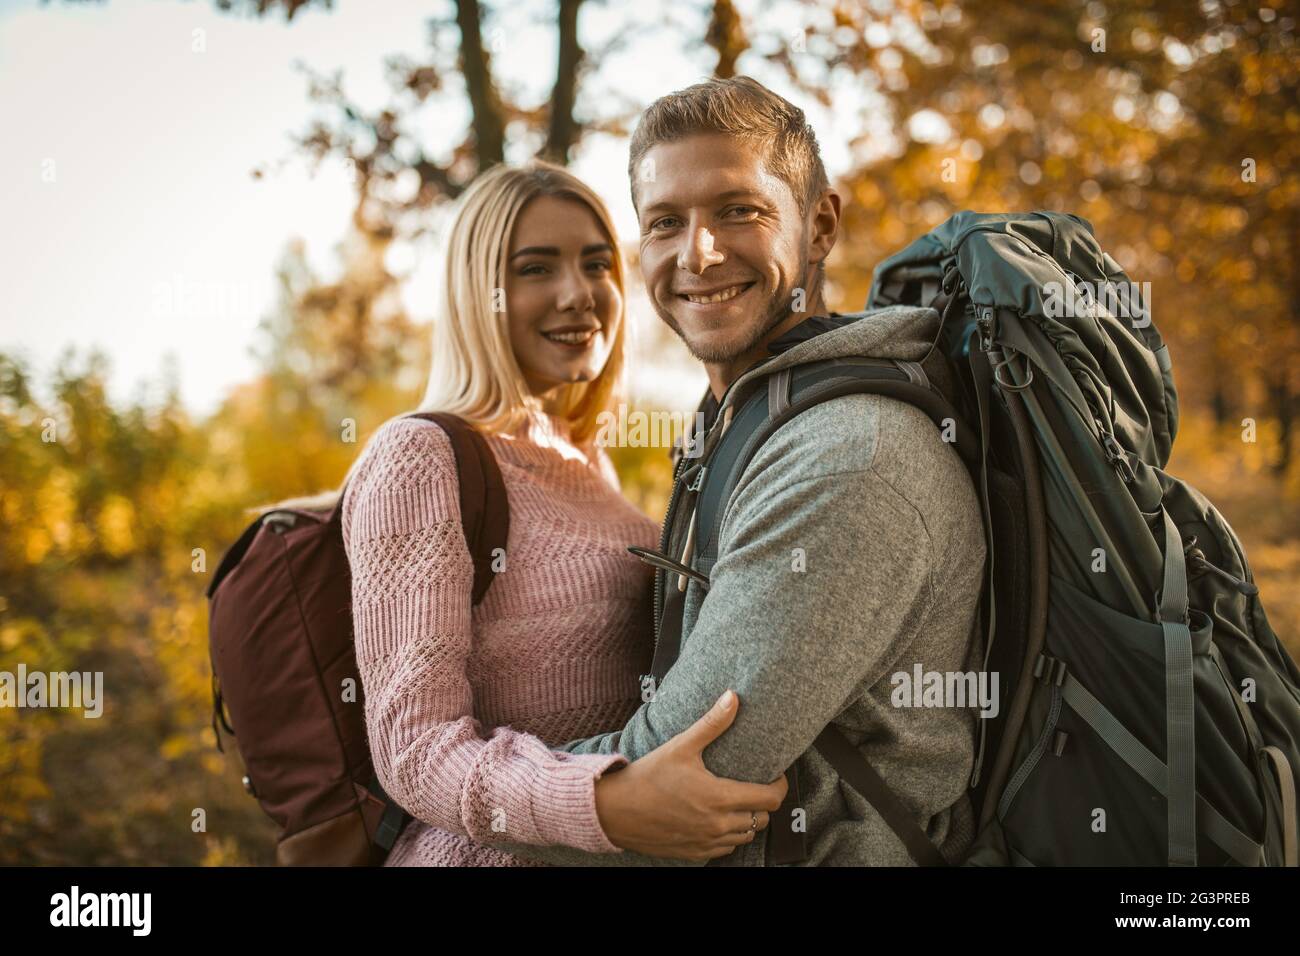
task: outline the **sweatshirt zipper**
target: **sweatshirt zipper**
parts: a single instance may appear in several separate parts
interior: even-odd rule
[[[672,528],[676,521],[676,515],[683,487],[682,479],[688,470],[687,448],[685,447],[686,435],[683,435],[681,452],[674,465],[672,490],[662,526],[658,551],[660,556],[667,558]],[[662,612],[664,600],[664,583],[668,572],[663,569],[663,565],[650,561],[646,554],[634,553],[644,561],[656,567],[653,603],[654,625],[654,650],[657,650],[662,624]],[[705,435],[692,435],[693,443],[700,443],[704,442]]]

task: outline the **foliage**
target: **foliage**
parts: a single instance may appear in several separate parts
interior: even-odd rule
[[[65,710],[0,708],[0,863],[219,864],[271,862],[272,826],[242,790],[234,758],[216,753],[211,726],[204,589],[219,558],[259,504],[337,487],[362,443],[385,419],[415,405],[429,361],[427,330],[405,315],[383,261],[388,242],[427,227],[429,208],[456,194],[485,166],[519,144],[564,162],[588,132],[625,129],[627,103],[583,111],[601,55],[643,29],[628,29],[597,51],[577,45],[579,0],[557,5],[558,68],[551,103],[530,106],[500,92],[483,34],[510,5],[458,0],[433,25],[438,39],[428,63],[393,63],[397,103],[371,116],[351,105],[336,82],[316,79],[315,98],[337,110],[337,123],[318,121],[299,141],[313,155],[342,154],[357,168],[358,205],[340,279],[323,283],[292,245],[277,268],[282,298],[261,331],[259,376],[233,390],[215,414],[196,422],[182,408],[170,377],[128,404],[108,400],[104,356],[68,352],[48,382],[36,383],[22,360],[0,353],[0,669],[103,671],[106,702],[100,720]],[[1293,460],[1300,294],[1300,187],[1291,175],[1300,145],[1300,68],[1294,46],[1295,19],[1245,2],[1158,0],[1121,9],[1074,1],[862,4],[813,0],[797,8],[802,28],[789,33],[765,15],[781,4],[694,3],[706,36],[695,47],[715,50],[719,72],[780,73],[853,123],[854,168],[842,179],[846,228],[829,270],[832,308],[860,308],[874,263],[958,209],[1056,208],[1084,214],[1135,281],[1152,281],[1154,318],[1171,343],[1186,415],[1170,469],[1209,493],[1242,536],[1277,632],[1300,655],[1300,472]],[[661,515],[670,475],[663,448],[612,448],[628,497],[654,517]],[[442,143],[418,142],[405,116],[454,87],[471,100],[470,125]],[[218,7],[293,17],[305,0],[217,0]],[[846,88],[866,95],[869,106],[859,118],[834,98]],[[1258,441],[1242,441],[1242,417],[1256,421]],[[418,186],[404,195],[395,185],[413,169]]]

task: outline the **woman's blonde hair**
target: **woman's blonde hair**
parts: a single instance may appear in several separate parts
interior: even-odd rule
[[[587,444],[597,432],[600,413],[610,409],[623,368],[626,327],[625,268],[613,223],[603,202],[591,188],[564,168],[536,159],[523,167],[495,166],[478,177],[460,198],[447,241],[443,287],[432,328],[432,361],[424,395],[415,411],[451,413],[490,434],[515,430],[532,411],[543,411],[567,422],[570,440],[580,446]],[[620,293],[617,327],[608,360],[593,381],[562,386],[545,405],[530,392],[511,345],[506,311],[505,288],[511,237],[522,209],[538,196],[566,198],[586,205],[596,218],[611,247],[611,273]],[[341,489],[252,509],[261,512],[273,508],[329,509],[338,502]],[[344,486],[357,464],[354,460]]]
[[[582,445],[596,433],[598,413],[609,408],[622,369],[625,328],[624,266],[611,219],[601,199],[582,181],[561,167],[537,160],[522,168],[496,166],[478,178],[463,197],[449,236],[442,298],[433,328],[431,371],[419,410],[454,413],[488,433],[512,430],[538,401],[532,397],[511,347],[505,312],[504,292],[510,240],[522,208],[537,196],[571,199],[590,208],[612,248],[611,270],[622,299],[610,355],[602,371],[590,382],[562,386],[546,411],[568,422],[571,440]]]

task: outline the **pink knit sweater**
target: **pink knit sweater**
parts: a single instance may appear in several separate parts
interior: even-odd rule
[[[639,675],[648,670],[651,652],[650,571],[624,550],[631,544],[654,548],[655,527],[618,494],[616,476],[603,450],[592,460],[568,441],[558,421],[537,413],[517,437],[491,436],[487,439],[503,474],[511,513],[505,563],[480,606],[471,608],[472,563],[461,528],[455,458],[446,434],[433,423],[405,418],[383,425],[359,460],[343,502],[343,536],[352,571],[356,655],[365,696],[366,723],[375,769],[386,792],[414,817],[397,840],[386,865],[533,865],[475,838],[531,844],[561,844],[596,852],[620,852],[605,836],[595,812],[594,782],[604,771],[626,764],[625,757],[554,753],[547,746],[620,728],[640,703]]]

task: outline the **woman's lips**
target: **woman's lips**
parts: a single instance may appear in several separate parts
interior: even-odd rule
[[[577,351],[586,350],[594,341],[599,329],[593,328],[584,329],[545,331],[541,333],[548,341],[559,346]]]

